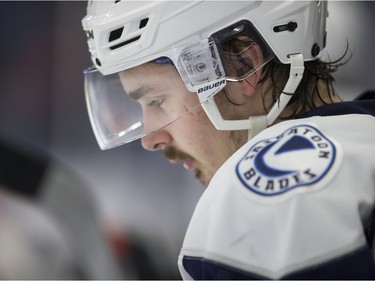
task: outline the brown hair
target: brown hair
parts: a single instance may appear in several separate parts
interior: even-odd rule
[[[348,53],[349,49],[348,45],[343,55],[334,61],[323,61],[319,59],[312,61],[305,61],[305,70],[301,81],[288,105],[291,111],[290,116],[284,116],[283,119],[289,119],[317,107],[322,104],[327,104],[326,97],[328,97],[329,101],[333,103],[333,99],[336,95],[333,84],[335,80],[333,74],[343,65],[348,62],[352,55],[351,52],[349,58],[344,60]],[[264,82],[266,79],[270,79],[271,83],[270,91],[271,93],[273,102],[277,101],[279,96],[283,89],[277,86],[281,84],[275,82],[280,78],[285,81],[280,85],[285,85],[289,76],[290,66],[289,64],[282,64],[276,59],[272,59],[264,68],[263,75],[260,82]],[[323,88],[319,86],[323,84]]]
[[[342,56],[336,60],[327,62],[319,59],[312,61],[306,61],[304,65],[305,69],[303,77],[292,98],[288,104],[291,113],[287,116],[283,116],[282,120],[292,118],[298,115],[315,108],[322,104],[326,104],[333,101],[333,99],[336,95],[333,85],[334,79],[332,74],[337,71],[339,67],[350,61],[352,54],[349,50],[348,42],[346,49]],[[272,97],[272,104],[276,103],[282,90],[288,79],[290,68],[290,64],[283,64],[275,57],[263,67],[262,77],[259,82],[260,84],[269,79],[270,83],[270,87],[266,90]],[[252,44],[257,43],[247,37],[246,39],[235,38],[227,42],[221,46],[224,53],[237,53],[242,49]],[[222,56],[223,65],[225,69],[231,69],[231,73],[235,71],[231,62],[230,56]],[[263,102],[263,105],[266,111],[270,110]],[[344,60],[348,53],[349,51],[349,58]],[[252,67],[251,62],[248,67]],[[243,60],[243,62],[249,63]],[[324,87],[322,88],[322,83]]]

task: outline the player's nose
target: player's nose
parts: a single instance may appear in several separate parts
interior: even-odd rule
[[[151,151],[163,150],[166,147],[171,143],[172,139],[171,135],[166,130],[162,129],[160,129],[143,137],[141,140],[142,145],[144,149]]]

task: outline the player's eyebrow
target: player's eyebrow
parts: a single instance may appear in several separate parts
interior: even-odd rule
[[[150,92],[150,88],[148,87],[142,86],[134,90],[128,92],[128,96],[132,99],[136,101],[137,100],[141,99],[142,97],[146,95]]]

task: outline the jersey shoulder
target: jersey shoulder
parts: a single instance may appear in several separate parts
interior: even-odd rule
[[[317,116],[282,122],[263,131],[238,150],[216,173],[197,205],[186,235],[180,257],[179,264],[182,274],[188,277],[208,279],[212,277],[217,279],[222,276],[227,279],[244,278],[284,278],[288,277],[313,278],[359,278],[363,272],[373,279],[375,272],[370,251],[366,245],[366,238],[363,232],[363,224],[371,215],[374,205],[375,195],[373,177],[375,170],[375,159],[368,155],[374,155],[375,131],[368,128],[375,128],[375,118],[371,115],[354,113],[342,115]],[[366,265],[366,271],[359,270],[356,261]]]
[[[371,170],[374,166],[374,158],[367,156],[375,154],[375,116],[363,114],[345,114],[347,115],[317,116],[283,122],[269,128],[261,133],[235,153],[225,168],[234,176],[234,182],[255,194],[265,197],[274,197],[288,193],[314,191],[329,185],[338,174],[343,178],[352,177],[355,170],[359,167],[352,164],[360,165],[365,170]],[[345,169],[346,174],[339,173]]]

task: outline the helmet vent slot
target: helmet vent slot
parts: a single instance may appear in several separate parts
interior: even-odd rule
[[[139,29],[141,29],[146,26],[149,20],[149,18],[145,18],[141,20],[139,25]]]
[[[111,42],[120,38],[124,29],[124,27],[120,27],[122,28],[119,28],[115,30],[111,31],[109,38],[109,42]]]
[[[122,1],[120,0],[115,0],[115,4],[119,3],[120,2]]]
[[[273,29],[273,30],[275,33],[282,32],[286,31],[293,32],[297,29],[298,25],[296,22],[289,22],[289,23],[281,25],[275,26]]]
[[[129,44],[136,41],[140,39],[141,36],[140,35],[135,37],[120,43],[116,45],[110,47],[111,50],[114,50]]]

